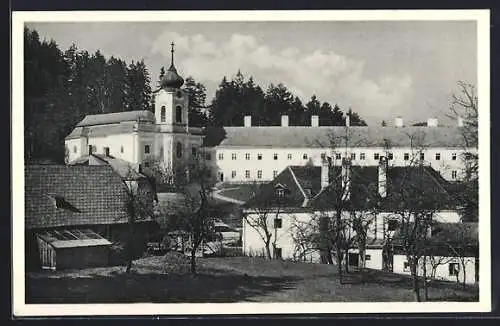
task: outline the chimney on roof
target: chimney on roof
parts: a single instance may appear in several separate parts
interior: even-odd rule
[[[247,127],[251,127],[252,123],[251,124],[252,117],[249,115],[248,115],[244,117],[244,126]]]
[[[322,189],[328,186],[329,184],[329,161],[326,157],[325,159],[322,159],[321,166],[321,187]]]
[[[387,195],[387,159],[383,156],[382,156],[379,161],[378,172],[378,189],[379,195],[384,199]]]
[[[346,201],[350,199],[351,191],[350,187],[351,185],[351,174],[350,167],[351,163],[349,159],[343,158],[342,161],[342,168],[341,172],[342,184],[342,200]]]
[[[429,118],[427,121],[427,127],[437,127],[438,125],[438,119],[436,118]]]
[[[319,116],[317,115],[312,115],[311,118],[311,127],[319,127]]]
[[[458,127],[462,127],[464,126],[464,122],[462,117],[458,116],[457,121],[457,125]]]
[[[281,118],[281,126],[284,127],[288,127],[289,123],[289,119],[288,115],[282,115]]]
[[[397,127],[403,127],[403,119],[400,117],[396,117],[394,121],[394,126]]]

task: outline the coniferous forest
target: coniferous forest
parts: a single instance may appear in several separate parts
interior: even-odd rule
[[[37,31],[24,28],[24,122],[25,144],[24,156],[26,163],[43,162],[64,163],[64,139],[85,115],[137,110],[153,110],[154,94],[165,71],[164,67],[152,76],[143,60],[128,62],[116,57],[106,57],[99,51],[90,53],[74,44],[67,49],[61,49],[54,40],[41,40]],[[310,115],[319,115],[320,125],[329,126],[344,125],[346,115],[350,116],[350,125],[366,125],[365,121],[355,112],[349,109],[345,113],[338,105],[320,101],[314,94],[306,103],[290,92],[283,83],[271,84],[264,88],[256,84],[251,76],[246,78],[239,70],[232,79],[223,76],[213,98],[207,100],[206,87],[191,77],[187,77],[183,86],[190,96],[189,122],[191,126],[204,127],[206,136],[205,145],[214,146],[224,138],[223,126],[242,126],[243,116],[252,114],[252,124],[262,126],[280,126],[281,115],[288,114],[290,125],[305,126],[310,125]]]

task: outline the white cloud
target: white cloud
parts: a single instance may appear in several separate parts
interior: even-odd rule
[[[331,51],[316,50],[305,52],[293,47],[278,50],[271,45],[259,44],[256,38],[250,35],[234,34],[227,40],[219,44],[208,39],[203,35],[181,35],[177,33],[165,32],[157,37],[152,46],[151,53],[165,56],[165,62],[169,62],[170,52],[170,42],[174,41],[176,45],[176,66],[186,76],[190,75],[200,82],[207,84],[207,90],[213,92],[223,76],[232,77],[239,69],[246,77],[253,76],[255,81],[264,88],[270,83],[276,84],[282,82],[306,103],[314,93],[320,100],[339,104],[345,111],[350,107],[368,120],[377,121],[383,118],[393,117],[395,111],[403,115],[405,110],[411,110],[409,104],[412,100],[412,78],[404,73],[400,75],[387,75],[376,79],[364,74],[364,62],[347,57]],[[209,98],[213,95],[208,93]]]

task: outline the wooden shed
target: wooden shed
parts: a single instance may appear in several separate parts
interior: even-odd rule
[[[108,265],[109,253],[109,248],[112,243],[90,229],[80,229],[74,228],[72,229],[54,229],[37,232],[36,237],[38,244],[40,258],[40,262],[42,269],[58,270],[67,269],[75,269]]]

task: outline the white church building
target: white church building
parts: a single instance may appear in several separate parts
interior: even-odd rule
[[[140,164],[150,159],[158,159],[166,165],[174,168],[177,164],[197,155],[201,148],[203,139],[201,128],[189,127],[188,108],[188,96],[181,88],[184,82],[183,78],[178,74],[174,64],[173,47],[172,43],[172,51],[171,64],[161,81],[160,88],[155,92],[154,111],[132,111],[90,115],[85,116],[65,139],[65,143],[68,163],[80,157],[92,153],[98,153],[112,156],[129,162],[138,169]]]

